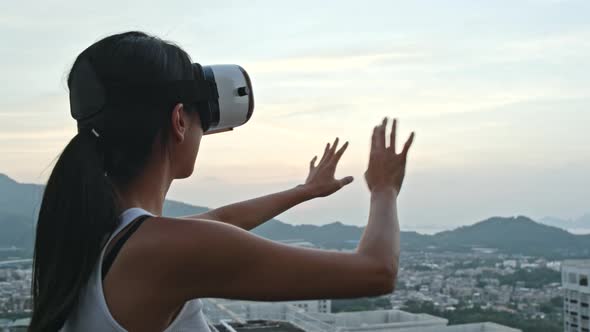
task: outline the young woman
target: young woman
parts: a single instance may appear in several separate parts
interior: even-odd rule
[[[203,214],[176,218],[162,216],[162,206],[172,180],[190,177],[193,171],[203,132],[203,124],[195,106],[176,103],[166,105],[139,103],[123,105],[104,104],[104,121],[79,130],[62,152],[47,182],[37,223],[32,290],[33,294],[33,314],[29,331],[208,331],[199,298],[206,297],[273,301],[371,296],[392,293],[396,281],[399,255],[399,229],[396,200],[404,177],[407,154],[414,138],[411,134],[400,153],[395,151],[396,125],[395,119],[390,134],[390,146],[386,144],[387,118],[373,130],[368,168],[364,175],[370,192],[370,211],[367,225],[356,252],[341,252],[293,247],[260,237],[247,231],[298,204],[314,198],[330,195],[352,181],[351,177],[336,180],[333,173],[348,144],[338,149],[338,140],[326,146],[318,164],[313,157],[309,166],[309,175],[304,183],[288,190],[219,208]],[[68,78],[70,91],[77,80],[72,79],[82,67],[82,59],[86,59],[102,83],[124,80],[141,83],[156,81],[194,79],[190,57],[176,45],[139,32],[128,32],[107,37],[90,46],[77,57]]]

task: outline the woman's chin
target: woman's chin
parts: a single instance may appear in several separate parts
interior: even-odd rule
[[[174,178],[176,179],[184,179],[190,177],[194,172],[194,164],[192,168],[185,170],[187,171],[179,172],[181,173]]]

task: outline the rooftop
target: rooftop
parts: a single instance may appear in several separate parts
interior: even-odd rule
[[[213,326],[220,332],[306,332],[301,329],[296,327],[290,323],[283,321],[261,320],[252,320],[245,323],[229,322],[223,321],[219,324]]]
[[[409,327],[426,327],[435,326],[439,328],[447,325],[448,321],[446,319],[426,314],[417,314],[396,310],[375,310],[371,311],[343,312],[326,314],[320,313],[310,313],[310,315],[322,321],[335,327],[341,331],[358,331],[365,330],[369,327],[376,331],[383,330],[399,329]]]
[[[443,327],[432,327],[424,328],[424,327],[413,329],[404,329],[399,332],[520,332],[521,330],[512,328],[494,323],[488,322],[484,322],[482,323],[473,323],[454,325],[450,325]]]
[[[272,303],[215,299],[204,299],[204,310],[207,317],[214,324],[213,332],[388,332],[392,331],[401,332],[520,332],[520,330],[488,322],[454,325],[449,325],[446,319],[426,314],[417,314],[396,310],[383,310],[333,313],[307,312],[290,304],[278,302]]]
[[[562,267],[566,267],[585,268],[590,268],[590,259],[583,259],[579,260],[566,260],[562,262]]]

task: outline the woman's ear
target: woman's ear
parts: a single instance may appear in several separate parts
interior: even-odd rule
[[[190,124],[189,120],[186,113],[184,112],[184,108],[182,103],[177,103],[174,108],[171,115],[171,132],[172,136],[177,142],[182,143],[184,139],[186,133]]]

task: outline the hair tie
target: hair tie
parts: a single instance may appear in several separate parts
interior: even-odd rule
[[[96,137],[97,144],[100,151],[101,153],[102,151],[102,160],[101,167],[104,171],[104,175],[107,176],[105,161],[105,159],[106,159],[104,155],[106,152],[104,148],[104,144],[103,139],[100,138],[101,135],[98,132],[95,128],[91,128],[90,132]]]

